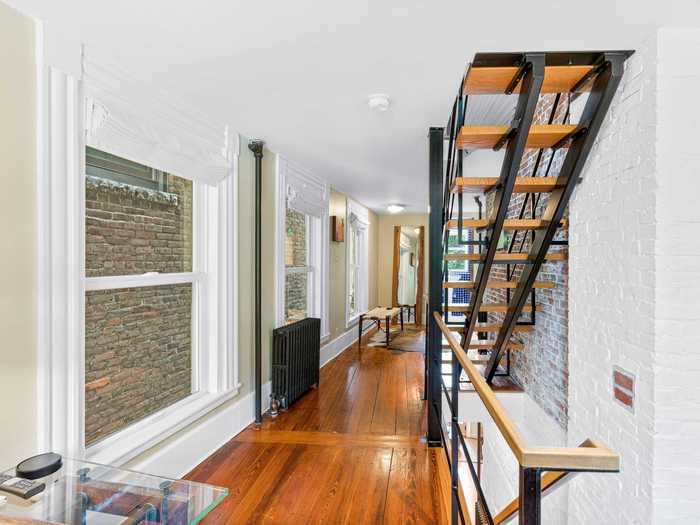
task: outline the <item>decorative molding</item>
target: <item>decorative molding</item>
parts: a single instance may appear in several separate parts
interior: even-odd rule
[[[317,236],[312,234],[313,242],[319,243],[320,249],[318,265],[320,272],[321,293],[319,299],[319,315],[321,319],[321,336],[322,340],[329,336],[329,308],[330,296],[329,269],[330,247],[330,220],[329,216],[330,198],[330,188],[326,182],[304,170],[278,154],[276,162],[276,204],[275,229],[276,243],[275,256],[276,278],[276,294],[275,315],[277,327],[284,325],[285,285],[286,270],[284,258],[285,252],[285,230],[287,205],[296,211],[318,218],[320,222],[320,230]]]

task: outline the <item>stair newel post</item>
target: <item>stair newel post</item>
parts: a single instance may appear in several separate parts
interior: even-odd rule
[[[541,525],[541,498],[542,494],[541,487],[541,470],[534,468],[526,468],[521,466],[519,472],[519,504],[518,521],[519,525]]]
[[[432,127],[429,131],[429,229],[428,246],[429,268],[428,291],[429,310],[428,321],[428,352],[426,356],[429,369],[426,388],[428,393],[428,431],[427,440],[430,446],[441,446],[441,361],[442,357],[441,332],[432,314],[434,312],[441,312],[443,293],[442,281],[443,269],[443,222],[444,216],[443,203],[443,152],[444,128],[438,127]]]
[[[262,257],[261,248],[262,226],[262,165],[264,142],[260,140],[251,140],[248,145],[254,156],[255,162],[255,326],[254,349],[255,389],[255,422],[259,424],[262,420],[262,361]]]
[[[451,395],[450,399],[451,409],[451,459],[450,463],[451,475],[451,524],[456,525],[461,524],[459,513],[459,475],[458,470],[459,444],[459,422],[458,418],[459,412],[459,383],[462,370],[461,365],[455,353],[451,352],[452,357],[451,362],[452,371],[451,376]]]

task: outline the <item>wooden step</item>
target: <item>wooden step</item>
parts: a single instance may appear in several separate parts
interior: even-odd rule
[[[496,253],[494,260],[494,262],[503,263],[509,263],[514,264],[527,262],[529,259],[529,253],[521,252],[523,253]],[[465,260],[468,261],[481,261],[485,257],[483,254],[475,253],[454,253],[444,255],[444,260],[453,261]],[[563,251],[548,253],[545,256],[545,260],[550,261],[563,261],[567,259],[567,252]]]
[[[508,131],[510,126],[504,125],[465,125],[460,129],[456,142],[458,149],[492,149]],[[533,124],[530,128],[526,148],[548,148],[555,145],[575,130],[577,126],[572,124]]]
[[[502,323],[494,323],[490,324],[476,324],[474,331],[475,333],[482,332],[498,332],[503,327]],[[515,325],[512,332],[530,332],[534,329],[534,325]],[[464,332],[464,327],[451,327],[450,330],[456,333],[460,333],[460,334]]]
[[[470,67],[464,82],[464,90],[467,95],[488,94],[503,94],[518,71],[518,67]],[[590,72],[593,67],[589,65],[581,66],[549,66],[545,67],[545,74],[540,93],[563,93],[568,92],[586,75]],[[577,91],[589,91],[592,83],[588,82]],[[520,81],[512,93],[520,93],[522,81]]]
[[[505,219],[503,229],[509,231],[517,231],[543,229],[548,226],[549,221],[541,219]],[[462,221],[463,228],[476,229],[483,229],[488,227],[489,223],[488,219],[466,219]],[[452,219],[447,222],[447,229],[457,229],[458,223],[457,219]],[[564,228],[568,226],[568,219],[561,220],[560,227]]]
[[[503,313],[507,312],[508,306],[506,303],[489,303],[485,304],[482,304],[479,311],[493,313]],[[471,311],[469,305],[448,305],[447,309],[448,312],[465,313]],[[522,310],[523,312],[530,313],[532,309],[531,305],[525,305]],[[537,304],[535,308],[537,312],[541,311],[541,305]]]
[[[518,287],[518,281],[494,280],[490,280],[486,283],[488,288],[497,289],[514,289]],[[443,288],[464,289],[474,289],[476,284],[475,281],[452,281],[443,283]],[[533,286],[534,288],[545,289],[551,289],[556,286],[554,282],[536,281]]]
[[[516,177],[516,181],[514,187],[513,193],[540,193],[551,192],[564,186],[566,182],[566,178],[551,177]],[[473,193],[481,193],[489,191],[495,188],[499,181],[499,177],[457,177],[452,188],[452,192]]]
[[[473,343],[468,346],[468,349],[475,350],[489,350],[495,348],[495,341],[486,341],[479,343]],[[512,351],[522,350],[524,348],[524,344],[519,342],[512,341],[508,343],[507,347]],[[442,346],[443,349],[447,349],[451,348],[448,343],[443,343]]]

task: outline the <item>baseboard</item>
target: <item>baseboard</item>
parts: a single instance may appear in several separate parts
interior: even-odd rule
[[[355,326],[321,347],[320,352],[320,367],[323,367],[334,359],[349,347],[357,342],[357,326]],[[376,325],[371,328],[363,332],[363,339],[366,339],[377,331]]]
[[[237,400],[222,408],[216,409],[168,440],[133,461],[128,464],[130,469],[166,477],[179,478],[185,475],[243,430],[254,421],[254,393],[250,392]],[[271,390],[271,381],[262,385],[263,410],[266,410]]]

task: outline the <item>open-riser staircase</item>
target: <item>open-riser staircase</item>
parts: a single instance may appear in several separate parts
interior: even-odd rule
[[[456,458],[465,456],[476,491],[476,518],[479,523],[504,523],[517,515],[522,525],[541,523],[540,497],[573,471],[616,472],[615,455],[595,441],[561,454],[571,458],[590,456],[583,465],[567,461],[541,462],[520,458],[520,497],[496,514],[488,507],[459,422],[459,394],[463,383],[471,382],[516,456],[520,456],[517,433],[489,387],[497,375],[509,375],[511,351],[527,351],[520,336],[534,329],[541,306],[537,300],[537,291],[557,286],[550,279],[538,277],[543,266],[562,264],[567,260],[567,206],[621,79],[630,51],[604,51],[600,52],[506,53],[477,54],[461,81],[446,128],[430,128],[429,313],[426,368],[429,406],[428,440],[431,445],[442,445],[448,453],[452,485],[452,523],[467,523]],[[469,100],[482,95],[510,95],[517,100],[510,125],[483,125],[465,121]],[[467,173],[465,157],[475,149],[504,150],[500,173]],[[473,198],[476,193],[478,216],[465,216],[465,198]],[[455,261],[468,266],[457,279],[451,266]],[[451,422],[444,427],[442,395],[446,400]]]

